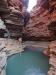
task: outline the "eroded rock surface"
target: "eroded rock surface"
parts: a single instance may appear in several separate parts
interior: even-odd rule
[[[33,36],[38,38],[43,37],[45,39],[46,37],[46,40],[50,39],[48,40],[53,40],[56,36],[56,0],[52,1],[54,0],[50,0],[49,2],[46,0],[47,1],[42,0],[38,0],[40,1],[37,1],[37,5],[33,8],[30,14],[31,16],[29,22],[26,27],[25,33],[26,33],[28,37],[33,37]],[[49,6],[49,10],[48,8]],[[49,3],[49,4],[48,5],[48,3]],[[47,11],[47,9],[48,9],[48,10]],[[51,13],[51,11],[52,11],[52,12]]]
[[[0,50],[3,50],[1,51],[6,52],[7,56],[9,56],[15,53],[17,53],[23,51],[24,51],[25,46],[19,43],[17,40],[7,39],[0,38]]]
[[[50,18],[50,15],[48,11],[48,10],[45,9],[41,7],[35,6],[31,12],[31,17],[29,22],[27,26],[26,25],[26,29],[25,33],[29,36],[42,37],[46,38],[44,37],[50,37],[51,35],[49,29],[48,31],[48,26],[50,22],[48,21],[50,21],[49,16]]]
[[[11,12],[11,7],[13,10],[14,11],[14,9],[13,9],[15,7],[15,8],[18,8],[19,5],[20,5],[18,0],[15,0],[14,1],[12,0],[12,3],[14,3],[13,6],[9,5],[9,2],[8,1],[11,1],[11,0],[0,0],[0,16],[1,18],[4,22],[8,31],[9,29],[10,35],[12,38],[17,38],[23,34],[21,33],[23,29],[23,23],[24,23],[23,18],[21,14],[18,15]],[[14,4],[16,4],[15,6]],[[16,2],[15,2],[16,1]],[[15,3],[14,2],[15,2]],[[19,10],[18,11],[19,11]]]
[[[31,14],[30,20],[25,29],[23,33],[27,35],[22,36],[26,38],[27,37],[32,37],[41,38],[42,39],[43,38],[47,40],[51,40],[56,39],[56,0],[52,1],[54,0],[45,0],[47,1],[43,0],[38,0],[36,6],[35,5],[31,12],[30,14]],[[11,38],[17,38],[18,40],[18,36],[19,38],[22,34],[23,28],[24,20],[22,16],[23,15],[18,15],[10,12],[12,11],[10,10],[15,11],[18,13],[19,9],[20,6],[20,11],[22,11],[22,7],[25,6],[27,9],[28,5],[28,0],[0,0],[0,15],[5,24],[7,29],[9,30]],[[15,10],[13,9],[17,9],[17,11]]]
[[[49,63],[51,66],[49,72],[48,70],[48,75],[56,75],[56,41],[55,41],[51,42],[51,43],[48,48],[48,50],[44,52],[46,54],[44,55],[50,56]]]

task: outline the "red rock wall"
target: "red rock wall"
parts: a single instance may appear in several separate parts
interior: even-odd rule
[[[26,27],[25,33],[28,37],[32,37],[32,36],[36,37],[40,37],[49,38],[51,40],[52,40],[56,39],[56,1],[54,0],[55,1],[51,0],[48,0],[50,1],[46,0],[45,1],[43,0],[38,0],[37,3],[37,4],[32,10],[30,13],[31,16],[29,22]]]
[[[49,46],[47,51],[43,52],[46,53],[44,54],[50,57],[49,62],[49,63],[51,66],[50,65],[50,70],[48,71],[48,75],[56,75],[56,40],[54,41],[52,41]]]
[[[24,30],[24,34],[26,34],[28,38],[29,37],[38,37],[39,39],[39,37],[43,38],[41,37],[46,38],[48,38],[53,40],[55,35],[55,39],[56,37],[56,0],[52,1],[54,0],[38,0],[37,3],[37,4],[32,10],[30,13],[31,16],[29,22],[26,27],[25,29],[27,30]],[[18,26],[19,28],[19,24],[21,27],[21,24],[17,21],[19,21],[18,16],[16,16],[10,13],[7,3],[6,2],[5,4],[6,0],[0,0],[0,13],[1,17],[4,21],[7,27],[10,31],[11,28],[11,31],[15,32],[15,27],[17,31],[16,33],[19,34],[18,30],[19,32],[19,30]],[[13,5],[15,5],[17,8],[20,4],[20,2],[18,1],[21,1],[21,3],[24,3],[27,4],[28,0],[12,0],[8,0],[9,2],[12,1]],[[10,27],[12,26],[12,23],[14,27]],[[21,6],[23,7],[24,4]],[[46,9],[50,8],[49,9],[49,10]],[[23,22],[22,19],[21,21]],[[5,22],[10,22],[8,23]],[[50,7],[49,5],[50,3]],[[23,26],[23,23],[22,24]],[[25,38],[25,35],[24,36]]]
[[[47,9],[45,9],[42,7],[35,6],[32,10],[30,16],[31,14],[31,17],[28,24],[27,24],[25,33],[29,36],[42,37],[50,37],[51,36],[49,31],[48,28],[49,22],[50,18],[49,20],[50,15]]]

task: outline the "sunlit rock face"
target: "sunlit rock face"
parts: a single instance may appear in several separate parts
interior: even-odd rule
[[[51,42],[50,46],[49,44],[48,50],[44,52],[46,54],[44,55],[50,56],[49,63],[51,66],[49,72],[48,70],[48,75],[56,75],[56,40],[52,42]]]
[[[31,15],[29,22],[26,27],[26,29],[25,33],[29,36],[42,37],[50,37],[51,36],[49,30],[48,31],[48,26],[50,22],[48,21],[50,21],[49,16],[50,18],[50,15],[47,9],[45,9],[42,7],[35,6],[32,10],[30,15]]]

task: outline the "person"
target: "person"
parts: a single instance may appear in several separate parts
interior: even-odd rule
[[[22,42],[22,38],[21,36],[18,40],[21,44]]]

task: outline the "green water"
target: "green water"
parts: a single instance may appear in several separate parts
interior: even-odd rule
[[[49,66],[48,62],[49,58],[45,56],[41,53],[35,51],[27,50],[26,51],[21,53],[20,55],[20,53],[12,56],[8,58],[7,64],[8,62],[7,66],[6,75],[47,75],[47,71],[48,71],[50,66]]]

